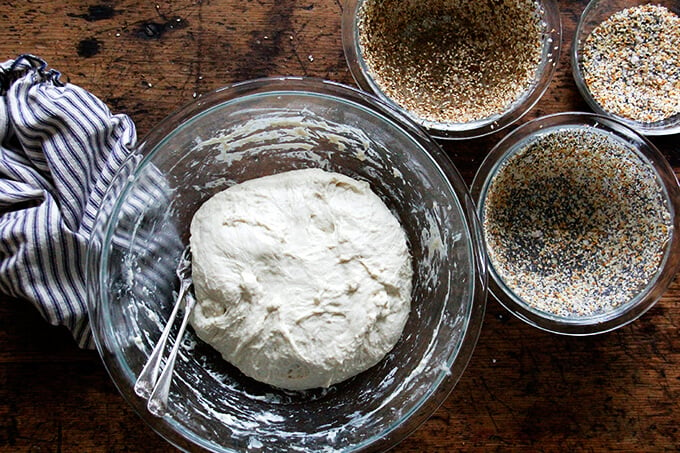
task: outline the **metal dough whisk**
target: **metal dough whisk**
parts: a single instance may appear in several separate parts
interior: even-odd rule
[[[190,290],[193,285],[191,274],[191,250],[187,245],[179,261],[176,274],[180,282],[180,286],[174,308],[160,337],[137,380],[134,387],[135,393],[141,397],[148,398],[147,405],[148,410],[153,414],[160,417],[167,413],[167,401],[176,358],[191,312],[195,304],[195,299]],[[161,362],[170,331],[180,307],[184,303],[184,315],[173,347],[167,359],[162,374],[158,376],[161,366]]]

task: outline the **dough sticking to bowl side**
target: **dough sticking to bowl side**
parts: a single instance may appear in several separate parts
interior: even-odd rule
[[[329,386],[347,379],[377,364],[394,346],[400,337],[410,311],[412,267],[405,234],[398,221],[367,183],[340,174],[306,168],[246,181],[217,194],[200,207],[191,223],[192,272],[197,300],[191,322],[198,336],[219,351],[225,359],[256,380],[284,389],[301,390]]]

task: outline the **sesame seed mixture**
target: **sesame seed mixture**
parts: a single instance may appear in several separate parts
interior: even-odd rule
[[[665,244],[670,238],[672,222],[664,191],[653,169],[641,159],[631,146],[603,131],[583,126],[550,129],[519,146],[519,150],[503,163],[490,184],[483,209],[483,227],[492,266],[507,287],[532,308],[553,315],[569,318],[587,317],[609,312],[624,304],[644,289],[656,273],[662,260]]]
[[[442,123],[464,123],[480,120],[503,113],[529,89],[536,76],[542,57],[542,28],[538,4],[533,0],[421,0],[415,1],[393,0],[367,0],[360,6],[358,20],[359,46],[369,74],[384,94],[415,116],[426,121]]]
[[[664,120],[680,113],[680,17],[662,6],[648,4],[626,9],[614,14],[595,28],[585,40],[582,51],[582,70],[587,87],[595,100],[604,110],[619,116],[643,123],[651,123]]]

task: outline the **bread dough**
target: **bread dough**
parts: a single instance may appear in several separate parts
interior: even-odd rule
[[[410,310],[412,267],[405,234],[398,221],[366,182],[318,169],[303,169],[246,181],[213,196],[196,213],[191,223],[192,271],[197,303],[190,320],[198,336],[219,351],[225,359],[256,380],[286,389],[299,390],[330,386],[366,370],[380,361],[394,346],[401,334]]]

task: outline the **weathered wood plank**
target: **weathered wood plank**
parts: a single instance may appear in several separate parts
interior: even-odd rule
[[[117,113],[129,113],[142,135],[173,110],[204,93],[230,83],[263,76],[306,75],[353,84],[342,53],[340,22],[341,0],[194,0],[134,1],[33,0],[0,2],[0,59],[10,59],[22,53],[38,54],[63,73],[63,78],[95,93]],[[641,319],[613,333],[589,338],[567,338],[544,333],[519,322],[491,299],[477,349],[457,388],[433,417],[395,450],[404,452],[473,450],[479,451],[529,449],[533,451],[610,450],[647,451],[675,450],[680,443],[678,428],[680,420],[680,282],[679,278],[658,304]],[[78,350],[65,330],[48,326],[28,304],[3,297],[0,306],[0,451],[167,451],[167,444],[147,427],[117,394],[95,352]],[[522,122],[544,114],[587,109],[572,80],[568,52],[576,22],[587,1],[560,2],[565,39],[557,75],[545,96]],[[480,139],[442,145],[469,182],[484,156],[505,132]],[[675,137],[653,139],[676,169],[680,171],[680,142]]]

